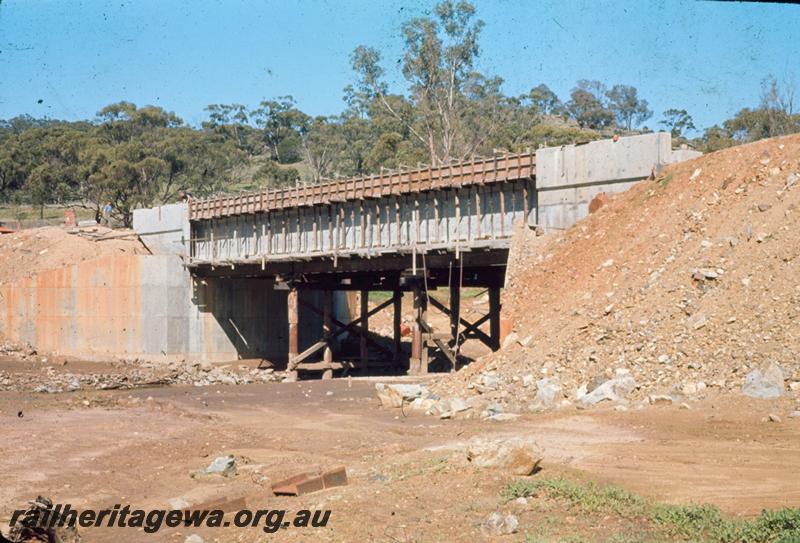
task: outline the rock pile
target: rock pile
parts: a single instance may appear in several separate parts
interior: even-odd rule
[[[514,323],[513,335],[504,348],[431,386],[438,397],[479,398],[509,411],[636,401],[645,404],[654,396],[657,403],[690,401],[712,391],[767,398],[800,392],[800,281],[800,136],[794,135],[731,148],[666,168],[655,180],[643,181],[567,231],[541,236],[523,227],[513,242],[503,303],[505,315]]]
[[[180,384],[198,386],[229,385],[281,381],[284,377],[283,372],[278,372],[271,368],[259,369],[244,365],[234,368],[198,362],[174,362],[167,365],[136,360],[115,362],[112,371],[99,373],[91,372],[86,373],[65,371],[64,367],[57,368],[47,364],[47,359],[43,358],[38,364],[23,372],[0,371],[0,390],[30,391],[40,393],[54,393],[90,390],[128,389],[142,387]]]
[[[28,360],[36,356],[37,352],[30,344],[18,345],[4,339],[0,344],[0,354],[7,355],[12,355],[22,360]]]

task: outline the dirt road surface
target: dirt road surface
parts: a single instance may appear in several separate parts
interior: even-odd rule
[[[800,501],[800,420],[785,417],[793,401],[761,402],[743,397],[708,397],[688,410],[666,405],[622,412],[611,409],[571,410],[524,416],[512,421],[445,420],[423,415],[406,416],[399,410],[383,410],[374,394],[375,378],[209,387],[185,386],[53,394],[7,391],[0,393],[0,481],[0,521],[7,527],[11,511],[40,494],[77,508],[109,508],[118,502],[145,509],[170,508],[170,500],[178,497],[195,509],[211,504],[236,506],[241,497],[249,509],[331,509],[330,523],[324,528],[290,528],[268,535],[259,528],[163,529],[152,536],[133,528],[82,528],[83,541],[181,541],[194,532],[207,541],[482,541],[480,524],[492,511],[511,512],[520,518],[519,533],[507,540],[517,540],[537,522],[534,508],[503,500],[499,493],[512,476],[501,472],[477,469],[465,462],[464,443],[476,436],[533,435],[544,451],[543,474],[565,474],[582,479],[612,483],[653,498],[672,503],[710,502],[735,515],[754,515],[764,508],[796,507]],[[350,485],[299,497],[275,497],[270,483],[309,468],[326,468],[346,465]],[[207,466],[216,456],[235,455],[239,469],[234,477],[193,478],[191,474]],[[581,519],[565,511],[565,526],[580,527]],[[764,421],[770,413],[781,413],[781,422]]]

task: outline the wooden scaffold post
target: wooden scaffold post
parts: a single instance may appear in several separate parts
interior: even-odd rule
[[[299,327],[299,315],[298,292],[295,287],[290,287],[287,297],[288,335],[288,366],[289,378],[297,379],[297,367],[298,363],[297,358],[299,354],[299,343],[298,339]]]
[[[400,366],[402,351],[401,337],[402,309],[402,292],[396,289],[393,293],[393,335],[394,345],[393,349],[394,363],[396,368]]]
[[[361,372],[367,375],[369,367],[369,359],[367,335],[369,332],[369,317],[368,306],[369,290],[361,290],[360,295],[360,322],[363,332],[360,336],[360,358]]]
[[[500,287],[493,286],[488,288],[489,300],[489,312],[490,328],[491,348],[494,350],[499,350],[500,346],[500,320],[501,314],[500,291]]]
[[[332,302],[333,292],[330,290],[325,290],[323,296],[323,341],[326,343],[323,351],[323,361],[326,366],[322,375],[322,379],[331,379],[333,376],[333,371],[332,364],[333,360],[332,343]]]

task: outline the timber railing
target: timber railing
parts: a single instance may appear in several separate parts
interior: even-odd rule
[[[473,185],[485,185],[514,180],[532,178],[535,174],[535,152],[529,149],[524,152],[470,160],[465,162],[403,170],[383,171],[378,174],[281,189],[253,192],[235,196],[227,196],[189,201],[189,218],[193,221],[291,208],[317,205],[435,190]]]

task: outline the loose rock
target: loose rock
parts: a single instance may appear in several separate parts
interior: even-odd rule
[[[168,500],[168,504],[172,510],[181,510],[186,508],[192,505],[188,501],[181,497],[175,497],[177,498],[172,498]]]
[[[506,535],[516,533],[519,525],[517,517],[513,515],[508,515],[504,516],[500,513],[494,512],[482,523],[481,530],[484,535],[489,536]]]
[[[544,408],[549,408],[555,405],[556,401],[561,396],[562,390],[561,384],[554,378],[545,378],[537,381],[537,392],[534,401],[535,404]]]
[[[480,468],[490,468],[499,469],[509,474],[524,476],[530,475],[536,471],[542,459],[542,451],[532,438],[513,437],[502,439],[491,439],[479,437],[469,442],[466,449],[466,458],[473,465]]]
[[[670,405],[674,402],[671,396],[665,395],[652,395],[647,399],[651,405]]]
[[[396,408],[401,407],[405,403],[409,403],[416,399],[427,396],[427,391],[426,387],[416,384],[389,384],[377,383],[375,386],[378,397],[383,407],[388,408]]]
[[[636,382],[630,374],[625,370],[617,370],[616,377],[605,382],[578,400],[579,404],[584,407],[594,405],[603,401],[617,401],[624,398],[632,392],[637,386]]]
[[[747,374],[741,391],[746,395],[750,397],[762,399],[767,399],[780,397],[784,392],[784,378],[782,369],[778,364],[773,362],[766,370],[762,371],[758,369],[754,370]]]
[[[226,477],[229,477],[235,474],[236,468],[235,458],[230,455],[225,456],[221,456],[214,459],[209,466],[199,473],[203,475],[208,475],[219,474]]]

